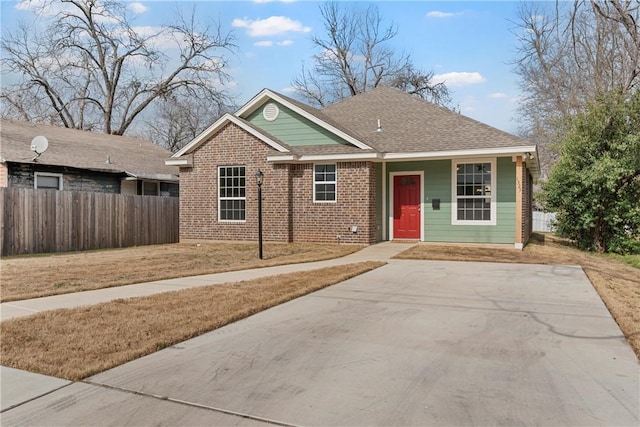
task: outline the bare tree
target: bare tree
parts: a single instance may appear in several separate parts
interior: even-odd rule
[[[553,3],[525,3],[521,5],[516,31],[519,41],[515,71],[519,74],[524,97],[519,110],[523,125],[522,132],[540,145],[545,156],[541,158],[544,171],[555,162],[557,155],[554,148],[558,128],[564,119],[584,110],[589,101],[599,93],[605,93],[615,90],[625,93],[632,93],[637,90],[640,83],[640,34],[637,22],[640,14],[640,6],[637,1],[625,0],[576,0],[572,3],[557,1]]]
[[[313,56],[314,66],[310,69],[302,68],[301,72],[292,83],[298,94],[307,101],[318,106],[324,106],[372,89],[381,85],[392,85],[422,98],[443,104],[449,102],[449,93],[445,83],[433,83],[433,73],[417,70],[408,54],[394,50],[389,42],[397,35],[397,27],[393,24],[386,26],[375,5],[370,5],[365,9],[354,9],[346,7],[337,2],[327,2],[320,7],[324,28],[324,34],[312,36],[312,43],[320,52]]]
[[[146,128],[145,137],[171,151],[176,152],[193,139],[224,113],[236,110],[237,106],[214,102],[208,99],[202,99],[182,94],[176,93],[158,102],[153,117],[146,121]]]
[[[32,121],[49,122],[71,128],[88,129],[111,134],[123,134],[156,102],[166,99],[178,90],[198,99],[208,99],[215,103],[228,103],[228,96],[224,90],[224,84],[228,79],[226,54],[235,50],[232,34],[222,32],[219,24],[201,29],[195,19],[195,10],[188,16],[177,15],[172,25],[157,28],[143,27],[137,28],[131,22],[125,6],[121,2],[110,0],[63,0],[46,2],[39,10],[39,19],[45,19],[46,29],[38,34],[25,25],[2,39],[3,58],[2,63],[5,72],[20,73],[23,77],[22,83],[4,88],[1,93],[2,115]],[[170,57],[166,52],[174,52]]]

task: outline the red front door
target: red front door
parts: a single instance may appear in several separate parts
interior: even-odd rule
[[[420,175],[402,175],[400,176],[394,176],[393,187],[393,202],[394,206],[393,227],[393,239],[420,239],[420,199]]]

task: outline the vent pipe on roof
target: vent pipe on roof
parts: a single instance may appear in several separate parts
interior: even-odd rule
[[[110,155],[107,155],[107,159],[105,163],[108,164],[112,164],[111,157]]]
[[[377,125],[376,132],[382,132],[381,122],[379,118],[377,121]]]

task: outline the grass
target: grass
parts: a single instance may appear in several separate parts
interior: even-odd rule
[[[508,248],[494,248],[453,245],[420,244],[395,256],[401,259],[417,259],[517,263],[538,264],[580,265],[597,291],[638,357],[640,359],[640,255],[629,255],[624,257],[603,255],[581,251],[570,246],[567,241],[548,234],[546,235],[536,234],[522,252]]]
[[[640,254],[633,254],[631,255],[610,255],[610,258],[611,257],[618,260],[630,265],[636,268],[640,269]]]
[[[72,380],[78,380],[215,329],[263,310],[378,267],[384,263],[369,262],[296,273],[231,284],[189,289],[146,297],[119,300],[88,307],[50,311],[3,322],[0,326],[0,350],[3,365]],[[265,246],[266,260],[256,260],[256,246],[249,244],[208,244],[196,245],[178,244],[62,255],[8,258],[2,260],[2,293],[11,288],[14,297],[21,292],[46,292],[61,293],[170,277],[322,259],[344,255],[360,248],[355,246],[297,244]],[[500,247],[418,244],[395,258],[578,265],[582,267],[619,325],[631,346],[640,359],[640,273],[637,256],[616,257],[583,252],[569,246],[567,242],[550,235],[536,235],[523,251]]]
[[[364,262],[276,276],[235,283],[189,289],[136,298],[122,299],[87,307],[50,311],[2,322],[0,330],[2,365],[70,380],[79,380],[210,331],[274,306],[384,265],[380,262]]]
[[[71,253],[13,257],[1,259],[0,301],[5,302],[102,288],[156,280],[294,263],[308,262],[340,257],[359,250],[363,246],[349,245],[298,243],[286,244],[264,244],[264,260],[259,260],[257,244],[247,243],[217,243],[189,244],[185,243]]]

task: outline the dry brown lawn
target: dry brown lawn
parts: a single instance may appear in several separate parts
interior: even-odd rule
[[[143,297],[117,300],[83,308],[55,310],[2,322],[0,326],[0,347],[3,365],[15,368],[71,380],[78,380],[215,329],[279,304],[382,266],[383,262],[363,262],[354,264],[275,276],[236,283],[188,289]]]
[[[135,283],[180,277],[286,264],[315,261],[340,257],[357,251],[364,246],[350,245],[298,243],[286,244],[264,244],[264,260],[259,260],[257,244],[247,243],[213,243],[189,244],[185,243],[71,253],[8,257],[0,260],[0,301],[4,302],[125,285]]]
[[[640,269],[634,267],[614,258],[578,250],[569,246],[567,242],[552,235],[544,235],[536,234],[522,252],[507,248],[470,247],[459,245],[420,244],[400,254],[395,258],[410,259],[448,260],[490,262],[502,262],[540,264],[580,265],[583,269],[621,329],[636,354],[640,359]]]

